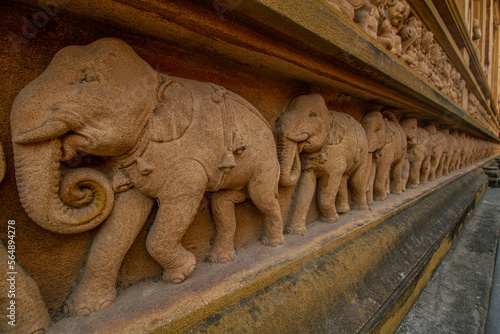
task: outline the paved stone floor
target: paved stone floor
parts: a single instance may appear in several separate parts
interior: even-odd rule
[[[435,334],[470,334],[475,333],[500,334],[500,257],[497,253],[500,219],[500,188],[489,188],[452,247],[439,266],[437,270],[398,330],[397,334],[414,334],[418,333]],[[495,273],[495,263],[498,267]]]

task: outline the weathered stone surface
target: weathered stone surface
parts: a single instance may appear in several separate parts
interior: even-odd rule
[[[461,225],[459,211],[467,217],[467,211],[461,211],[464,206],[476,203],[476,195],[482,195],[487,179],[475,165],[451,175],[430,182],[415,189],[410,189],[400,196],[390,194],[387,201],[378,202],[368,211],[353,211],[341,216],[335,225],[313,220],[309,225],[307,236],[288,236],[286,246],[278,248],[262,248],[256,241],[238,249],[238,257],[236,261],[219,266],[202,262],[189,279],[180,285],[170,285],[158,280],[149,280],[135,285],[121,292],[112,308],[85,317],[67,318],[56,324],[49,333],[70,332],[75,330],[109,332],[186,332],[255,331],[303,332],[316,331],[353,332],[371,324],[367,322],[383,304],[383,312],[392,306],[399,311],[402,304],[383,303],[389,298],[410,301],[417,297],[412,287],[407,292],[398,290],[398,286],[419,283],[418,289],[422,288],[433,270],[456,236]],[[146,296],[141,304],[128,302]],[[415,266],[426,268],[423,272],[412,270]],[[412,306],[409,301],[401,310]],[[439,219],[432,218],[438,211]],[[394,326],[398,321],[393,321],[388,324]],[[424,256],[430,248],[429,257]]]
[[[160,169],[165,177],[156,179],[150,187],[138,180],[152,180],[160,165],[175,164],[177,160],[157,158],[169,155],[162,149],[144,159],[136,159],[131,169],[123,159],[117,169],[110,157],[120,150],[133,149],[146,120],[138,116],[134,126],[123,126],[127,113],[103,121],[101,117],[109,108],[124,111],[128,108],[170,103],[175,112],[161,112],[151,126],[155,145],[165,147],[183,137],[194,121],[189,101],[195,101],[205,111],[218,104],[222,116],[232,116],[223,106],[250,110],[263,122],[274,126],[279,115],[293,98],[313,92],[323,99],[324,110],[336,110],[340,119],[360,122],[366,113],[373,110],[390,111],[396,124],[404,117],[417,118],[420,125],[435,124],[431,136],[435,151],[431,157],[431,171],[435,167],[434,177],[463,168],[496,152],[497,146],[484,140],[499,140],[484,99],[475,89],[476,100],[465,88],[454,66],[414,14],[408,17],[406,1],[334,1],[343,8],[353,7],[355,23],[365,9],[379,7],[373,14],[393,11],[383,19],[395,52],[387,52],[386,47],[370,37],[348,17],[335,10],[331,12],[312,1],[289,0],[284,7],[282,1],[154,1],[72,1],[64,2],[21,0],[11,5],[0,5],[5,16],[0,32],[8,38],[0,40],[5,67],[0,76],[5,85],[0,106],[0,137],[9,163],[5,180],[0,186],[1,199],[0,222],[4,228],[8,220],[16,219],[18,258],[36,282],[56,321],[63,319],[62,304],[67,304],[67,311],[83,314],[109,307],[118,286],[118,297],[145,279],[159,280],[164,258],[174,251],[167,239],[171,237],[187,261],[181,276],[167,274],[173,281],[182,281],[190,272],[196,259],[202,279],[218,278],[202,260],[225,262],[235,259],[234,246],[239,257],[264,233],[282,243],[280,220],[301,205],[304,226],[324,212],[318,203],[342,214],[337,225],[360,213],[348,210],[350,205],[365,207],[352,193],[363,189],[362,185],[350,188],[344,185],[351,172],[336,163],[327,170],[333,175],[344,173],[336,206],[315,194],[311,204],[297,201],[298,186],[276,187],[274,183],[257,178],[260,187],[274,188],[273,195],[260,202],[237,183],[231,191],[215,192],[217,187],[208,187],[183,203],[192,223],[175,236],[158,237],[155,243],[148,237],[156,234],[166,200],[156,203],[150,198],[161,198],[150,189],[183,182],[173,178],[180,169],[193,183],[203,172],[184,167]],[[61,175],[75,180],[83,166],[93,178],[100,172],[100,178],[110,180],[107,192],[109,201],[97,200],[109,212],[97,213],[96,224],[109,213],[108,220],[90,231],[66,235],[51,232],[35,225],[54,213],[49,203],[54,196],[42,196],[35,206],[42,208],[42,213],[23,209],[19,197],[27,204],[40,194],[53,194],[69,186],[59,182],[58,172],[49,176],[40,155],[52,165],[61,166]],[[233,163],[250,152],[257,152],[249,161],[255,171],[265,169],[277,179],[278,163],[270,128],[254,128],[248,119],[236,117],[237,126],[224,139],[225,149],[212,157],[218,171],[234,170]],[[109,91],[99,91],[79,100],[71,95],[71,88],[102,83],[103,75],[92,57],[104,51],[97,47],[94,55],[75,57],[66,65],[59,57],[72,52],[57,52],[68,46],[73,50],[82,50],[101,38],[111,36],[124,40],[139,56],[129,63],[108,62],[112,75],[105,73],[104,78],[118,78]],[[31,96],[18,98],[31,111],[16,117],[16,105],[12,113],[16,120],[9,124],[9,114],[16,95],[33,80],[42,81],[49,77],[44,72],[55,54],[54,63],[63,69],[54,71],[51,79]],[[184,152],[196,152],[218,146],[209,133],[213,122],[208,121],[200,129],[200,139],[184,148]],[[182,296],[181,309],[196,298],[197,285],[188,280],[162,297]],[[242,267],[231,267],[244,272],[264,268],[257,265],[277,250],[266,248],[257,259],[237,259]],[[82,104],[84,111],[58,119],[51,99],[60,101],[54,104]],[[24,186],[22,169],[27,165],[30,177],[45,175],[52,188]],[[114,127],[122,129],[116,140],[81,132],[83,128],[101,129]],[[57,133],[50,145],[62,147],[61,160],[43,153],[41,146],[49,145],[47,128]],[[342,140],[342,126],[337,126],[332,142]],[[13,162],[23,152],[33,152],[23,165],[20,160]],[[135,311],[144,305],[138,295],[133,298]],[[272,223],[260,213],[272,207]],[[253,286],[245,286],[247,292],[262,287],[258,282]],[[199,86],[210,90],[210,94],[197,94]],[[68,192],[61,196],[80,205]],[[76,70],[82,59],[88,59],[88,65]],[[51,218],[44,225],[53,229],[55,220]],[[315,178],[308,188],[321,188]],[[158,94],[157,84],[165,86],[164,94]],[[273,161],[274,165],[258,166],[263,161]],[[353,139],[363,141],[363,133],[358,133]],[[449,147],[439,148],[442,142],[454,143]],[[101,312],[120,309],[124,303]],[[178,88],[175,83],[197,89]],[[467,115],[468,100],[473,107]],[[349,148],[356,147],[351,137]],[[1,234],[4,244],[8,236]]]

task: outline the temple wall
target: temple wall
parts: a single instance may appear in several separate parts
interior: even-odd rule
[[[216,277],[215,281],[224,280],[224,271],[217,277],[215,265],[225,269],[232,264],[203,264],[215,237],[214,209],[210,205],[218,189],[206,188],[194,218],[182,237],[181,244],[196,257],[197,267],[189,279],[178,287],[161,280],[162,267],[146,249],[146,241],[164,201],[157,200],[122,262],[116,280],[119,304],[87,317],[63,314],[69,297],[85,279],[83,273],[94,240],[106,233],[105,224],[81,233],[62,234],[45,229],[31,218],[21,204],[14,162],[14,146],[26,144],[12,143],[12,136],[24,133],[22,121],[11,127],[11,112],[14,100],[21,90],[42,74],[58,51],[70,45],[87,45],[106,36],[123,40],[163,78],[180,78],[212,83],[244,99],[256,108],[270,125],[276,141],[285,117],[279,115],[294,107],[290,101],[299,96],[321,96],[322,100],[304,100],[308,107],[312,105],[351,116],[352,124],[367,123],[367,114],[382,112],[387,122],[397,124],[405,145],[406,170],[385,201],[378,201],[367,211],[354,210],[355,185],[349,185],[348,201],[354,208],[341,214],[338,222],[317,205],[320,183],[335,176],[315,152],[301,151],[303,173],[315,172],[319,181],[314,180],[311,206],[296,200],[302,192],[296,184],[278,187],[279,208],[286,232],[284,245],[275,248],[262,245],[258,240],[265,229],[267,220],[247,195],[235,205],[236,228],[234,242],[238,263],[254,285],[244,292],[226,296],[221,291],[217,296],[233,299],[225,305],[229,308],[257,293],[271,293],[291,277],[300,277],[303,273],[288,253],[312,242],[321,235],[320,219],[328,221],[329,238],[320,242],[318,257],[332,256],[333,261],[351,263],[358,279],[377,279],[378,270],[361,271],[355,259],[347,260],[352,253],[330,253],[346,240],[357,240],[351,248],[370,255],[369,238],[378,224],[408,209],[406,199],[423,200],[446,185],[458,191],[460,182],[465,182],[476,199],[481,197],[485,182],[477,169],[499,153],[498,74],[498,1],[475,1],[471,9],[458,1],[378,1],[374,1],[312,0],[266,1],[243,0],[203,1],[122,1],[74,0],[42,1],[21,0],[0,5],[3,17],[0,33],[1,81],[3,85],[0,102],[0,141],[5,152],[6,172],[0,187],[0,240],[9,246],[8,221],[15,220],[15,259],[35,282],[50,313],[54,332],[62,332],[98,318],[95,327],[81,327],[89,330],[108,326],[104,314],[117,321],[120,317],[114,313],[124,305],[120,295],[127,295],[128,303],[141,304],[133,290],[160,282],[168,286],[168,293],[179,294],[187,302],[175,309],[196,328],[208,330],[215,322],[204,322],[208,316],[223,311],[215,306],[207,311],[206,317],[190,316],[195,308],[189,309],[189,291],[181,287],[186,284],[195,291],[203,290],[204,277]],[[431,152],[440,137],[441,147],[454,146],[458,156],[448,171],[425,186],[412,179],[410,165],[415,143],[406,146],[407,133],[399,126],[410,118],[428,134],[427,155],[430,169]],[[385,226],[394,239],[427,236],[432,242],[411,246],[392,240],[380,239],[381,246],[423,255],[435,240],[444,240],[440,233],[415,229],[413,222],[401,230],[392,222]],[[70,162],[62,164],[61,171],[83,166],[99,169],[109,176],[115,168],[108,156],[90,155],[79,150]],[[259,265],[249,260],[255,250],[261,259],[268,251],[274,257],[272,279],[256,282]],[[370,159],[363,174],[369,177],[371,164],[384,155],[371,152],[369,139],[360,152]],[[382,18],[394,5],[402,8],[397,24]],[[289,222],[295,205],[305,211],[303,225]],[[344,135],[359,143],[367,135],[352,135],[355,125],[346,126]],[[364,296],[374,303],[383,303],[387,292],[381,287],[379,296]],[[341,328],[356,332],[363,327],[357,323],[343,322]],[[363,306],[360,318],[367,321],[376,308]],[[137,324],[154,305],[137,308]],[[149,332],[169,325],[159,320],[158,324],[140,330]],[[324,268],[324,273],[349,276],[349,268],[344,272]],[[339,306],[355,292],[334,297]],[[372,180],[372,198],[383,200]],[[352,145],[335,152],[348,157]],[[385,251],[375,255],[398,262]],[[163,313],[151,310],[151,323]],[[238,319],[238,311],[231,309],[228,317]],[[3,294],[0,298],[3,308],[10,302]],[[301,254],[311,263],[311,254],[302,250]],[[289,265],[281,274],[277,268],[285,263]],[[425,204],[429,215],[439,213]],[[128,309],[124,314],[133,319],[135,313]],[[366,214],[373,211],[381,214],[375,218]],[[206,138],[193,136],[193,144]],[[341,306],[332,307],[327,311],[336,313]],[[175,330],[186,330],[189,326],[181,324]],[[337,157],[330,153],[327,160],[334,161]],[[454,201],[449,193],[446,206]],[[169,178],[169,170],[164,170],[164,178]],[[0,328],[13,329],[2,322]],[[233,275],[239,267],[227,270]],[[471,204],[464,197],[463,206]],[[79,131],[73,128],[68,136]],[[344,207],[338,204],[335,213]],[[215,103],[208,100],[199,104]]]

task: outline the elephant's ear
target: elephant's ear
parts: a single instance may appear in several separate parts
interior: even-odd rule
[[[386,130],[386,143],[390,143],[393,142],[396,136],[396,135],[395,131],[391,125],[389,120],[385,119],[384,118]]]
[[[193,96],[189,91],[173,80],[171,80],[161,86],[159,92],[159,104],[152,116],[149,126],[151,140],[159,142],[166,142],[178,139],[183,136],[192,121],[193,115]]]
[[[330,124],[330,130],[327,138],[329,146],[330,145],[339,145],[343,140],[346,134],[346,124],[344,120],[340,117],[339,117],[334,113],[332,113],[332,116]]]

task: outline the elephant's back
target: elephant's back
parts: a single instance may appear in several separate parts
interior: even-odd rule
[[[336,117],[336,121],[343,123],[346,131],[346,135],[342,145],[347,148],[345,153],[347,158],[351,159],[353,164],[359,161],[362,161],[364,156],[368,157],[368,142],[366,132],[361,123],[356,120],[351,116],[345,113],[339,112],[334,113]]]
[[[407,141],[406,136],[403,129],[399,124],[389,120],[388,125],[390,127],[390,131],[392,131],[395,135],[395,141],[394,139],[396,154],[404,155],[406,153],[407,149]]]

